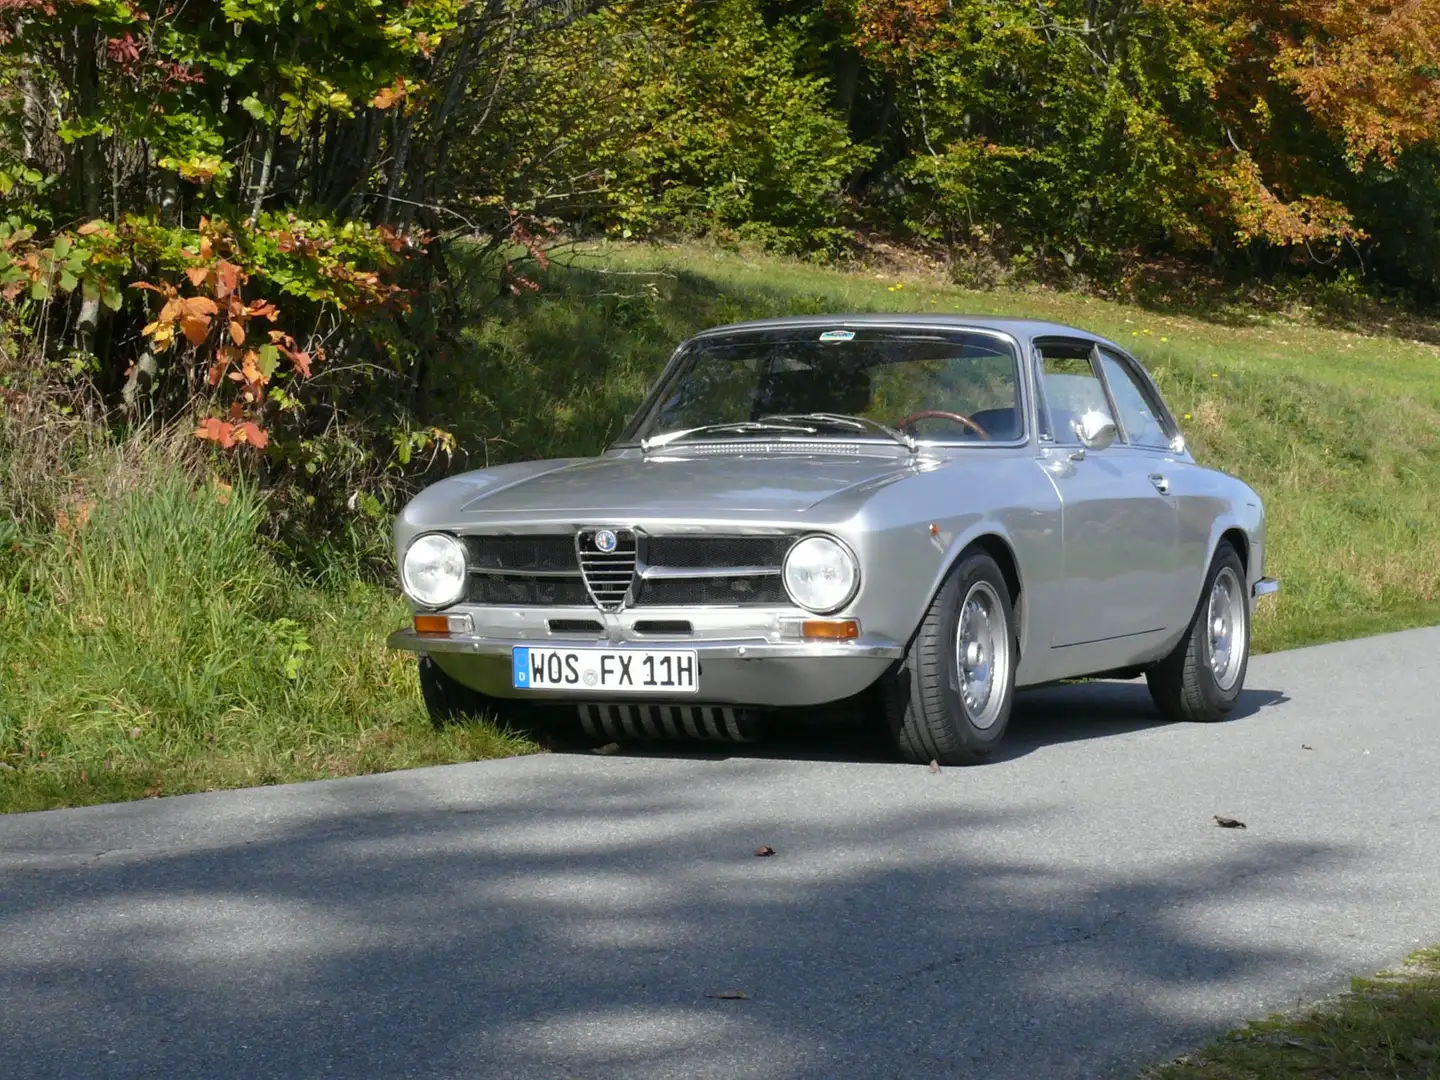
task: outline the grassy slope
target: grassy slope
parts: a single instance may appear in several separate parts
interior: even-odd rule
[[[545,275],[543,292],[514,304],[472,333],[483,379],[454,385],[460,427],[500,438],[488,448],[493,458],[588,452],[612,435],[678,337],[705,325],[767,315],[848,311],[903,311],[1034,315],[1093,329],[1133,348],[1156,376],[1200,460],[1240,475],[1262,492],[1270,514],[1270,572],[1284,582],[1280,599],[1262,606],[1254,642],[1261,651],[1440,621],[1440,408],[1440,349],[1417,342],[1334,329],[1278,318],[1207,321],[1049,291],[966,292],[933,279],[878,277],[703,248],[611,247]]]
[[[433,392],[470,451],[469,463],[597,451],[615,432],[677,340],[704,325],[782,313],[880,310],[1034,314],[1093,328],[1133,346],[1157,374],[1201,458],[1245,476],[1265,495],[1271,512],[1271,570],[1285,581],[1279,602],[1266,605],[1256,628],[1258,648],[1273,648],[1440,620],[1440,541],[1433,530],[1440,490],[1440,350],[1403,341],[1278,322],[1228,326],[1047,292],[968,293],[916,277],[900,281],[703,249],[632,246],[551,268],[539,293],[496,304],[475,291],[464,299],[477,313],[458,363],[434,373]],[[75,511],[61,535],[23,538],[0,559],[0,812],[461,761],[534,749],[485,725],[435,734],[423,715],[410,657],[385,650],[383,635],[406,615],[389,590],[357,583],[323,589],[300,582],[272,560],[251,528],[259,505],[250,495],[186,483],[158,463],[95,459],[73,482]]]

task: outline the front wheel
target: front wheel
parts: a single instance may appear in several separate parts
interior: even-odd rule
[[[1217,722],[1229,714],[1241,694],[1248,664],[1250,640],[1250,610],[1244,583],[1246,576],[1239,556],[1230,542],[1220,543],[1205,581],[1202,595],[1187,632],[1173,651],[1147,673],[1147,682],[1155,704],[1167,719],[1192,722]]]
[[[1014,694],[1016,644],[1015,621],[1009,592],[999,566],[987,553],[977,550],[962,556],[935,596],[897,672],[887,678],[884,690],[886,719],[901,755],[910,762],[964,765],[982,761],[998,746],[1008,725]]]

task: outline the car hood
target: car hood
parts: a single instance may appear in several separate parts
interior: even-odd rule
[[[559,464],[556,468],[488,490],[474,493],[458,508],[463,516],[544,515],[555,513],[704,516],[727,512],[801,513],[838,494],[882,486],[911,472],[909,457],[824,454],[756,454],[730,453],[701,456],[616,456]]]

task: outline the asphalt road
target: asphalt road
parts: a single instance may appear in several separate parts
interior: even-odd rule
[[[1005,755],[987,767],[939,771],[854,758],[843,741],[744,754],[552,756],[0,819],[0,1078],[103,1077],[831,1078],[1124,1076],[1234,1022],[1328,993],[1440,935],[1440,628],[1262,657],[1253,662],[1240,716],[1218,727],[1161,724],[1139,683],[1096,684],[1024,694]],[[1213,813],[1243,819],[1246,830],[1217,828]]]

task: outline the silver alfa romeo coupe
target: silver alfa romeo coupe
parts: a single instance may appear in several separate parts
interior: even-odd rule
[[[391,634],[390,645],[417,653],[423,696],[436,723],[482,713],[537,726],[564,722],[600,741],[652,738],[751,739],[778,713],[862,714],[885,724],[906,760],[966,765],[987,757],[1003,739],[1017,689],[1074,677],[1146,677],[1155,704],[1166,718],[1215,722],[1232,709],[1245,681],[1253,603],[1279,586],[1264,574],[1265,518],[1260,496],[1242,481],[1196,463],[1154,383],[1134,357],[1112,342],[1069,326],[1015,319],[926,316],[797,317],[710,329],[681,344],[619,439],[598,457],[527,462],[467,472],[428,486],[395,520],[396,557],[414,625]]]

